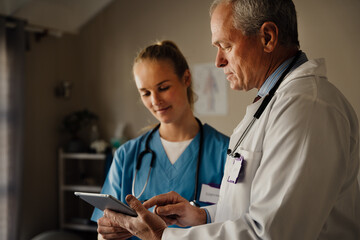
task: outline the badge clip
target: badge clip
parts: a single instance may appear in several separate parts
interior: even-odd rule
[[[239,182],[243,181],[243,180],[245,176],[245,170],[246,162],[243,157],[243,156],[238,153],[235,153],[233,159],[233,165],[229,176],[228,177],[227,182],[235,184]]]

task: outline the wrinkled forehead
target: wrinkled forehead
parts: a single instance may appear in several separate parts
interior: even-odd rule
[[[211,22],[210,20],[211,25],[232,25],[234,24],[233,11],[232,6],[229,4],[221,3],[215,8],[211,16]]]
[[[239,31],[235,29],[234,24],[233,13],[231,5],[222,3],[223,4],[220,4],[215,8],[211,17],[210,25],[211,29],[212,37],[212,44],[215,45],[222,39],[230,39],[232,34]]]

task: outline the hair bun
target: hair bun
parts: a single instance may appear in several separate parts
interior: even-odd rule
[[[173,41],[168,40],[164,40],[160,42],[159,45],[164,46],[168,46],[173,48],[179,51],[180,51],[178,47]]]

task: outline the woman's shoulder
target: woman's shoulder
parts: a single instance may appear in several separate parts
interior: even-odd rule
[[[218,139],[222,141],[227,143],[229,141],[229,137],[226,135],[222,133],[213,127],[206,123],[203,126],[204,131],[204,135],[210,136],[212,138]]]
[[[117,148],[116,152],[118,153],[123,151],[126,152],[132,151],[142,146],[142,144],[144,144],[148,135],[150,131],[148,131],[137,137],[133,138],[129,140],[128,140],[119,147]]]

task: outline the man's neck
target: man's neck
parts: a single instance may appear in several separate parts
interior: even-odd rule
[[[265,80],[284,62],[288,59],[296,55],[297,51],[298,51],[297,47],[287,47],[279,46],[274,52],[270,53],[269,60],[268,68],[265,75]]]

